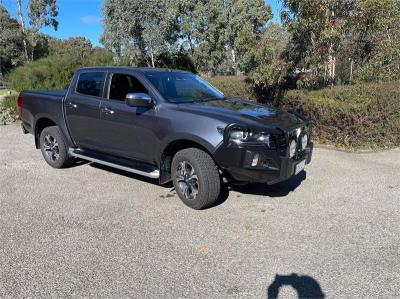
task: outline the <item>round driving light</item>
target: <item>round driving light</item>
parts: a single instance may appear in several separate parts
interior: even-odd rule
[[[295,140],[292,140],[290,144],[289,150],[289,154],[290,158],[294,157],[294,156],[296,152],[297,144]]]
[[[306,135],[305,134],[302,138],[302,150],[305,150],[307,146],[308,142],[308,136]]]

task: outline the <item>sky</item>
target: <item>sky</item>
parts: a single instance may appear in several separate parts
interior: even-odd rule
[[[64,39],[75,36],[82,36],[88,38],[94,46],[101,46],[99,38],[103,31],[101,20],[101,12],[103,0],[56,0],[59,8],[59,14],[57,18],[59,25],[57,31],[49,28],[46,28],[41,31],[57,38]],[[0,0],[12,16],[16,18],[17,9],[16,0]],[[267,4],[272,6],[275,22],[279,22],[280,0],[265,0]],[[28,0],[24,0],[25,6]]]

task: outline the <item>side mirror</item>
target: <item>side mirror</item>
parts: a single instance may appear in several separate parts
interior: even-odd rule
[[[153,101],[151,97],[148,94],[144,93],[128,93],[126,96],[126,103],[128,106],[135,107],[145,107],[149,108],[153,107]]]

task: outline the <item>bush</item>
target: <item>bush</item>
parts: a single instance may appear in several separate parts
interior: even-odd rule
[[[289,91],[286,97],[279,103],[279,107],[284,109],[293,108],[298,109],[313,120],[314,130],[315,136],[318,142],[323,143],[333,144],[339,147],[344,147],[354,149],[368,149],[392,147],[400,145],[400,87],[398,82],[387,82],[385,83],[372,83],[360,85],[348,86],[338,86],[317,91]]]
[[[18,120],[17,101],[17,95],[14,95],[10,96],[6,96],[4,100],[0,101],[0,123],[10,123],[14,122]]]
[[[7,75],[6,80],[15,90],[19,91],[23,90],[42,89],[65,89],[69,82],[73,74],[77,68],[87,66],[96,66],[109,65],[113,63],[113,57],[111,53],[102,49],[94,49],[90,55],[86,58],[82,58],[75,56],[50,56],[33,62],[17,68],[12,71]]]
[[[247,82],[247,78],[243,76],[219,76],[207,78],[205,79],[222,92],[228,97],[243,98],[241,99],[256,100],[255,95],[251,91],[251,89]]]

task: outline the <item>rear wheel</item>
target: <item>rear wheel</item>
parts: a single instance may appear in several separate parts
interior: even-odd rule
[[[190,148],[179,151],[174,157],[172,163],[172,176],[174,185],[177,193],[181,200],[188,206],[194,209],[204,209],[214,204],[218,201],[221,186],[220,177],[216,166],[212,158],[205,152],[196,148]]]
[[[70,166],[75,162],[74,158],[68,156],[68,152],[64,138],[60,130],[57,126],[51,126],[43,129],[40,135],[40,146],[42,154],[46,162],[51,166],[55,168],[62,168]]]

